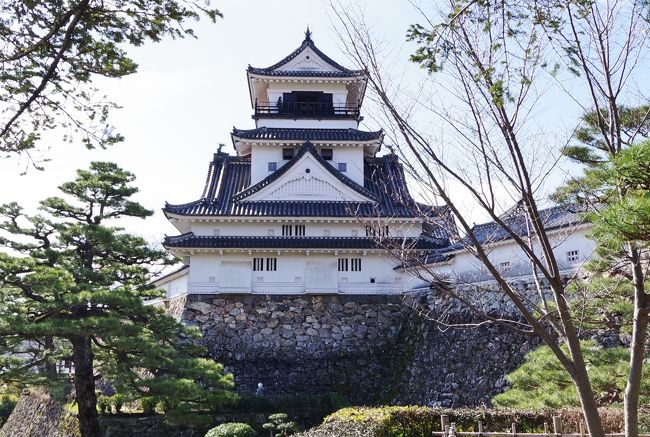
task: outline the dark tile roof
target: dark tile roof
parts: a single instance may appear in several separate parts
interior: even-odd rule
[[[352,70],[344,67],[334,61],[317,48],[311,38],[310,34],[306,34],[306,38],[299,47],[274,65],[264,68],[253,67],[249,65],[247,70],[249,73],[268,76],[287,76],[310,77],[351,77],[365,74],[364,70]],[[294,70],[288,71],[275,71],[295,58],[307,48],[311,48],[320,58],[332,67],[339,71]]]
[[[153,284],[167,279],[177,274],[186,270],[189,270],[190,266],[189,264],[187,265],[183,265],[183,266],[172,271],[159,277],[154,278],[151,282]]]
[[[218,152],[210,164],[204,189],[199,200],[179,205],[166,204],[164,208],[165,213],[193,216],[283,217],[365,217],[369,218],[386,217],[398,217],[407,218],[420,216],[419,209],[410,195],[405,179],[404,172],[395,155],[389,155],[364,159],[364,190],[372,195],[378,202],[268,201],[234,201],[233,197],[250,186],[250,161]]]
[[[294,157],[294,158],[266,178],[234,195],[233,198],[234,201],[240,201],[269,185],[287,172],[297,163],[300,158],[306,154],[311,154],[330,174],[350,188],[360,194],[369,198],[374,201],[378,200],[373,194],[358,184],[335,169],[321,157],[311,142],[308,141],[303,144]]]
[[[232,137],[247,139],[282,140],[314,141],[318,140],[325,141],[368,141],[381,139],[384,131],[368,132],[350,128],[346,129],[328,128],[324,129],[306,128],[275,128],[261,127],[261,128],[245,130],[241,129],[233,128]]]
[[[585,207],[577,205],[558,205],[538,211],[546,232],[578,225],[585,222],[581,215],[586,212]],[[490,244],[511,239],[511,235],[500,225],[493,221],[487,223],[476,225],[471,230],[480,244]],[[500,217],[511,230],[521,237],[528,237],[533,230],[525,215],[521,205],[516,205],[507,211]],[[467,237],[462,240],[427,255],[424,260],[425,263],[436,263],[445,261],[453,257],[452,252],[463,249],[472,244]]]
[[[285,237],[253,236],[197,236],[192,232],[176,236],[169,236],[165,238],[164,245],[168,248],[218,248],[275,249],[371,249],[397,247],[401,247],[410,249],[429,250],[442,247],[436,240],[424,238],[385,238],[380,241],[370,237]]]

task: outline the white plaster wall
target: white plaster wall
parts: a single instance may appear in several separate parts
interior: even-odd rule
[[[165,293],[166,298],[170,298],[187,293],[188,278],[188,274],[186,271],[185,274],[175,278],[169,280],[158,286],[158,288],[163,289]]]
[[[217,254],[201,254],[193,256],[190,266],[190,278],[188,289],[190,293],[249,292],[264,294],[285,293],[371,293],[387,293],[402,292],[404,284],[404,274],[393,271],[394,261],[378,254],[341,254],[337,256],[333,254],[283,254],[279,255],[275,252],[256,252],[251,255],[226,254],[221,256]],[[249,270],[238,274],[250,280],[250,286],[246,287],[239,285],[235,287],[223,286],[229,282],[219,276],[223,274],[230,274],[232,265],[247,265]],[[252,257],[277,257],[277,271],[252,271]],[[337,272],[338,257],[361,258],[362,270],[358,272]],[[236,280],[241,282],[242,277]],[[373,277],[375,282],[370,282]],[[226,264],[228,269],[223,268]]]
[[[595,242],[586,236],[587,229],[571,229],[557,231],[550,233],[551,241],[554,246],[554,252],[561,269],[566,270],[575,269],[592,256],[595,248]],[[509,269],[514,273],[520,271],[528,272],[530,262],[521,248],[511,240],[495,245],[489,249],[489,258],[497,267],[506,262],[510,263]],[[466,251],[457,254],[447,263],[428,266],[437,274],[454,277],[487,271],[480,261]],[[567,262],[567,251],[579,250],[579,258],[577,262]],[[542,253],[538,249],[536,253]]]
[[[276,162],[278,170],[289,161],[282,160],[282,151],[283,147],[279,146],[263,145],[257,145],[252,147],[251,160],[251,184],[255,184],[273,173],[268,170],[268,162]],[[326,146],[322,148],[331,148],[333,151],[333,159],[327,163],[337,169],[338,163],[343,162],[347,163],[347,171],[343,174],[348,177],[363,187],[364,182],[363,165],[363,148],[356,146],[344,146],[328,147]],[[317,146],[317,150],[320,152],[321,147]],[[298,147],[295,148],[297,153]]]
[[[390,235],[397,237],[416,237],[420,235],[422,227],[420,223],[402,223],[394,222],[389,219],[383,220],[370,219],[366,222],[344,223],[321,223],[302,221],[298,219],[289,219],[281,222],[262,222],[248,223],[226,222],[192,222],[191,230],[197,235],[216,236],[282,236],[282,224],[305,224],[305,236],[318,237],[328,236],[335,237],[365,237],[365,223],[381,227],[388,226]]]
[[[279,97],[283,97],[283,93],[289,93],[293,91],[313,91],[317,92],[321,91],[327,94],[333,94],[333,104],[345,104],[346,102],[348,90],[344,83],[333,83],[329,84],[317,83],[270,83],[267,92],[268,103],[276,103]]]

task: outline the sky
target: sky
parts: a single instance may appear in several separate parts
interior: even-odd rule
[[[26,159],[2,158],[0,164],[0,204],[16,200],[27,209],[35,208],[40,200],[51,195],[57,195],[57,185],[74,178],[76,169],[85,168],[94,160],[114,161],[137,176],[136,185],[141,189],[136,199],[155,212],[154,216],[144,221],[128,222],[129,229],[153,242],[160,241],[164,235],[177,233],[160,211],[165,202],[183,203],[199,199],[209,164],[220,143],[226,143],[225,151],[234,153],[229,135],[234,125],[240,128],[254,128],[245,71],[248,64],[264,67],[274,64],[300,45],[308,25],[318,47],[340,63],[346,64],[329,16],[329,2],[315,0],[213,0],[212,4],[225,15],[214,24],[205,19],[193,25],[199,39],[168,40],[128,49],[129,53],[139,66],[138,73],[119,79],[98,79],[93,85],[122,107],[111,116],[112,123],[126,140],[108,149],[87,151],[82,145],[63,143],[60,133],[48,135],[42,144],[50,149],[39,154],[51,161],[44,163],[45,171],[29,169],[25,175]],[[368,19],[383,34],[402,45],[407,27],[416,17],[406,1],[371,0],[358,3],[366,10]]]
[[[198,39],[169,40],[128,49],[129,54],[139,65],[138,73],[119,79],[97,79],[93,85],[122,107],[111,116],[112,123],[126,140],[106,150],[88,151],[78,143],[69,144],[62,142],[60,133],[47,136],[42,145],[49,147],[40,154],[47,159],[44,172],[29,168],[24,176],[25,158],[0,158],[0,204],[15,200],[28,209],[34,209],[42,198],[57,194],[57,185],[74,178],[76,169],[86,168],[93,159],[114,161],[137,176],[136,185],[141,189],[136,199],[156,213],[146,221],[128,222],[128,228],[154,243],[160,242],[164,235],[177,233],[160,211],[165,202],[184,203],[198,199],[204,184],[208,165],[219,143],[225,143],[227,152],[234,153],[229,135],[233,127],[254,128],[245,71],[248,64],[265,68],[280,60],[301,44],[308,25],[313,39],[320,49],[343,65],[347,64],[331,20],[329,2],[321,0],[213,0],[212,4],[221,10],[225,16],[214,24],[205,19],[194,25]],[[405,65],[413,47],[404,40],[408,26],[421,19],[408,0],[352,0],[365,11],[365,18],[379,38],[390,42],[389,47]],[[554,123],[574,125],[578,112],[559,96],[545,111],[558,119]],[[417,82],[425,73],[416,67],[408,69],[408,81]],[[361,129],[375,130],[381,127],[373,124],[372,117],[366,117],[367,123]]]

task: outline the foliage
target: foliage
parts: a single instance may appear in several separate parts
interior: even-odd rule
[[[272,435],[276,435],[281,437],[285,437],[291,435],[296,432],[298,428],[296,423],[289,420],[289,416],[284,413],[276,413],[268,416],[268,422],[263,424],[263,428],[270,431]],[[273,433],[277,432],[277,434]]]
[[[211,429],[206,433],[205,437],[254,437],[257,435],[253,428],[249,425],[244,423],[238,423],[234,422],[232,423],[228,423],[222,424],[216,427]]]
[[[1,74],[0,96],[2,117],[0,124],[0,151],[13,153],[33,149],[44,132],[60,127],[66,129],[65,141],[79,138],[86,147],[105,147],[122,140],[122,136],[114,131],[108,122],[109,111],[117,106],[97,94],[97,90],[90,86],[94,76],[119,78],[136,72],[138,66],[126,53],[125,46],[139,46],[148,41],[159,42],[163,37],[182,38],[195,35],[187,23],[205,16],[214,22],[221,14],[206,1],[186,0],[62,0],[40,1],[7,0],[0,3],[0,32],[3,42],[0,52]]]
[[[551,423],[553,414],[561,418],[565,431],[578,431],[579,423],[584,420],[579,408],[567,408],[555,411],[549,410],[528,410],[500,409],[494,410],[481,408],[471,409],[467,408],[459,409],[437,408],[414,406],[386,406],[384,407],[355,407],[342,409],[327,417],[321,426],[298,435],[306,437],[326,437],[344,435],[353,435],[362,437],[429,437],[433,431],[441,432],[440,415],[448,415],[450,423],[456,423],[457,431],[477,431],[478,421],[482,422],[485,431],[509,431],[513,421],[520,432],[541,432],[544,428],[544,422]],[[620,432],[623,426],[623,412],[619,409],[599,409],[605,428],[610,432]]]
[[[526,354],[525,363],[507,376],[511,388],[493,398],[495,406],[528,409],[574,407],[579,407],[580,403],[574,384],[566,371],[560,364],[554,354],[544,345]],[[587,365],[598,405],[603,406],[618,405],[622,403],[629,370],[629,350],[621,347],[607,348],[599,347],[594,341],[583,341],[581,345]],[[650,405],[650,371],[646,367],[642,382],[641,404]]]
[[[191,419],[194,411],[211,411],[232,399],[232,376],[224,373],[223,366],[208,359],[199,358],[206,351],[197,345],[198,330],[185,327],[152,305],[145,305],[142,301],[160,295],[150,284],[152,266],[170,263],[164,251],[151,248],[145,240],[109,224],[121,218],[145,218],[152,213],[130,198],[139,191],[131,184],[135,176],[112,163],[93,162],[88,170],[79,170],[76,179],[59,187],[67,198],[53,197],[41,201],[41,215],[27,215],[17,203],[0,206],[0,244],[10,252],[0,254],[0,376],[19,387],[46,384],[53,392],[74,383],[82,432],[85,417],[96,424],[96,378],[108,381],[109,396],[117,394],[122,405],[139,399],[159,405],[169,419]],[[57,364],[72,361],[75,370],[73,375],[58,371]]]

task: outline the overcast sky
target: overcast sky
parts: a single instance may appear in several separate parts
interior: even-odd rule
[[[41,154],[52,161],[45,163],[45,171],[29,170],[25,176],[20,175],[25,166],[25,159],[0,159],[0,203],[16,200],[26,207],[34,207],[40,199],[57,193],[57,185],[73,178],[76,169],[86,167],[91,160],[111,160],[134,172],[141,191],[137,198],[146,206],[157,211],[153,217],[144,222],[129,223],[129,228],[154,242],[162,239],[163,235],[177,233],[160,211],[165,202],[184,203],[198,198],[204,183],[208,164],[219,143],[227,144],[226,151],[233,152],[229,134],[233,126],[240,128],[253,128],[245,71],[247,65],[266,67],[278,61],[301,44],[307,24],[312,29],[314,41],[323,51],[342,64],[346,64],[328,14],[328,2],[317,0],[222,0],[214,3],[225,15],[214,24],[204,20],[194,26],[199,39],[172,40],[128,50],[140,68],[136,74],[121,79],[97,80],[96,86],[123,107],[113,113],[112,122],[125,137],[125,141],[107,150],[86,151],[80,144],[64,144],[58,135],[48,135],[46,143],[51,148]],[[358,2],[366,11],[366,19],[377,33],[393,44],[404,61],[413,48],[404,41],[407,27],[419,19],[408,0],[368,0]],[[554,116],[563,115],[559,123],[575,123],[577,111],[564,104],[561,112],[550,108]],[[370,122],[361,128],[375,129],[379,127]],[[425,74],[416,68],[416,74]]]

